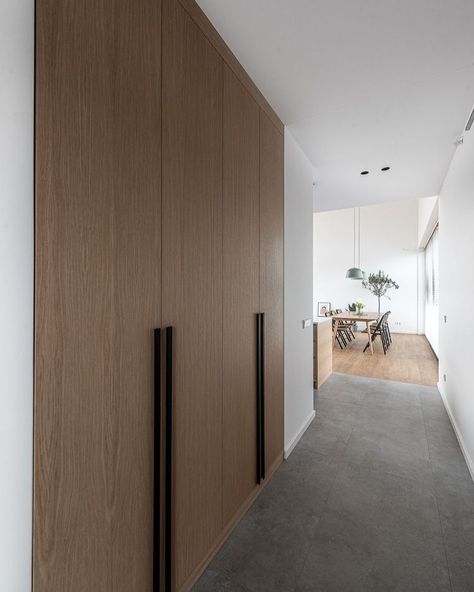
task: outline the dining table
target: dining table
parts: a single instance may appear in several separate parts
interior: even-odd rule
[[[379,313],[371,312],[360,313],[354,312],[345,312],[332,315],[332,318],[335,322],[333,330],[333,347],[335,344],[338,327],[340,322],[352,322],[350,323],[358,322],[366,324],[368,339],[368,343],[371,355],[373,355],[373,345],[371,337],[370,325],[374,322],[378,321],[380,317]]]

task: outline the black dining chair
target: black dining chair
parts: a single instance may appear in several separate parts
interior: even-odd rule
[[[353,330],[354,326],[354,324],[356,324],[351,321],[340,320],[339,323],[339,327],[345,334],[349,342],[356,338],[355,337]],[[336,309],[335,313],[337,314],[341,314],[343,312],[342,309]]]
[[[338,328],[336,334],[336,340],[340,348],[343,349],[347,346],[348,340],[347,336],[344,331],[339,322]],[[332,317],[337,311],[329,311],[325,313],[325,317]],[[332,319],[332,330],[334,334],[336,324],[336,320]]]
[[[369,331],[368,338],[368,342],[363,350],[364,352],[368,349],[370,345],[370,341],[373,343],[378,335],[380,337],[383,349],[385,356],[390,344],[387,332],[387,324],[388,313],[384,313],[379,319],[375,325],[371,325]],[[368,333],[367,328],[361,332]]]
[[[389,345],[392,344],[392,339],[388,321],[391,311],[387,311],[386,314],[385,324],[385,328],[388,339]]]

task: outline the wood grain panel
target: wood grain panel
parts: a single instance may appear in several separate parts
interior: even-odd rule
[[[283,289],[283,250],[284,246],[283,201],[283,137],[261,109],[260,114],[260,310],[265,313],[265,452],[267,468],[283,455]]]
[[[255,84],[219,34],[199,5],[193,0],[178,0],[201,30],[213,45],[225,62],[244,86],[248,92],[265,112],[276,128],[282,135],[284,132],[284,125],[267,100]]]
[[[93,6],[87,1],[64,2],[40,0],[36,3],[37,32],[36,119],[36,274],[34,517],[33,592],[62,592],[151,590],[152,573],[152,328],[160,323],[160,188],[160,3],[155,0],[138,0],[134,3],[106,0]]]
[[[224,525],[230,521],[256,486],[256,315],[259,305],[259,107],[229,68],[224,67],[223,220],[223,300],[224,320],[223,365],[223,501]]]
[[[213,47],[176,0],[164,0],[163,32],[163,323],[174,327],[174,425],[173,538],[173,590],[187,589],[186,580],[213,546],[222,529],[222,221],[222,118],[223,62]]]

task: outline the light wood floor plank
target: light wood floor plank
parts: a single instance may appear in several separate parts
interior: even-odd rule
[[[357,333],[355,341],[352,342],[342,351],[336,343],[333,353],[333,371],[346,374],[432,386],[436,386],[438,379],[438,361],[424,335],[392,334],[393,343],[385,356],[379,338],[374,343],[374,355],[362,352],[367,342],[365,334]]]

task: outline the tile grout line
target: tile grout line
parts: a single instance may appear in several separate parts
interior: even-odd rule
[[[364,470],[369,471],[381,472],[381,473],[398,477],[400,479],[411,481],[417,481],[413,476],[381,468],[374,469],[367,465],[351,461],[345,461],[349,465],[359,467]],[[421,412],[426,441],[428,452],[428,462],[430,466],[430,470],[432,473],[432,468],[429,453],[429,447],[426,435],[426,426],[424,416],[423,406],[417,393],[417,397],[419,401],[419,407]],[[338,403],[342,405],[351,405],[358,407],[359,411],[364,407],[363,402],[365,395],[360,402],[351,402],[343,401]],[[387,381],[383,379],[375,378],[369,378],[356,375],[350,375],[356,378],[361,378],[364,380],[369,380],[373,382],[395,382],[393,381]],[[388,407],[381,406],[379,409],[390,410],[396,413],[398,410]],[[407,384],[410,386],[416,387],[425,386],[412,383],[399,383],[402,384]],[[348,440],[351,436],[354,429],[353,425]],[[327,396],[323,398],[331,398]]]
[[[431,458],[431,451],[429,441],[427,435],[427,429],[426,425],[425,412],[423,404],[421,404],[422,412],[425,435],[428,451],[429,462],[433,483],[433,490],[436,506],[440,528],[440,530],[443,548],[444,553],[451,592],[454,592],[451,576],[451,569],[446,547],[445,536],[443,527],[441,517],[438,501],[438,496],[436,491],[434,474],[432,461]]]
[[[412,474],[405,475],[382,468],[376,468],[352,461],[350,453],[352,445],[351,438],[357,438],[357,430],[364,418],[364,411],[372,405],[371,391],[366,389],[360,384],[355,384],[351,390],[354,396],[360,393],[357,401],[340,401],[343,406],[340,411],[344,415],[351,405],[353,414],[342,431],[335,430],[336,439],[330,438],[325,444],[321,453],[321,440],[317,438],[307,446],[301,440],[294,450],[303,449],[311,454],[302,464],[297,466],[298,470],[303,469],[311,463],[313,456],[325,463],[330,470],[326,475],[321,486],[317,485],[322,495],[313,515],[315,519],[309,530],[304,529],[299,536],[304,538],[305,544],[300,546],[299,565],[293,572],[293,576],[285,588],[288,592],[302,592],[311,588],[312,579],[307,577],[312,574],[313,569],[321,569],[313,563],[315,559],[321,559],[319,553],[315,553],[314,543],[323,532],[331,541],[333,537],[333,530],[325,530],[332,511],[338,511],[338,491],[344,482],[344,472],[351,466],[364,471],[387,474],[412,482],[418,480]],[[409,411],[411,415],[419,410],[420,420],[416,422],[417,428],[414,434],[418,431],[420,438],[419,444],[426,450],[422,455],[429,466],[427,476],[429,486],[429,476],[432,476],[431,490],[427,490],[425,496],[433,492],[436,505],[431,504],[432,510],[433,539],[436,540],[436,547],[438,562],[442,562],[441,554],[444,551],[446,571],[439,574],[448,586],[447,590],[453,592],[455,588],[456,565],[451,566],[448,560],[447,539],[445,540],[444,531],[440,512],[442,497],[437,495],[434,486],[435,462],[435,443],[432,437],[428,439],[428,434],[433,434],[432,429],[428,430],[430,423],[429,407],[422,404],[423,399],[421,390],[416,390],[417,385],[411,384],[413,397],[412,403],[417,403],[416,407],[410,406]],[[233,582],[232,569],[229,573],[231,584],[235,583],[242,592],[249,592],[254,589],[254,585],[249,583],[244,579],[238,578]],[[377,585],[384,583],[372,571],[374,564],[372,558],[366,574],[374,578]],[[213,586],[208,591],[223,590],[223,582],[213,577],[211,582]],[[314,426],[324,424],[324,422],[332,419],[330,415],[321,416],[318,412]],[[398,408],[383,407],[382,409],[398,416]],[[276,580],[272,590],[276,592],[281,589],[281,580]],[[437,539],[436,526],[436,515],[437,511],[441,540]],[[343,388],[336,388],[334,393],[335,397],[345,395]],[[225,574],[227,569],[224,562],[224,566],[217,569],[216,574]],[[315,398],[321,403],[326,397],[320,397],[315,392]],[[271,547],[263,551],[264,555],[271,553]],[[272,511],[278,510],[278,503]],[[249,564],[242,569],[249,569]],[[330,498],[332,506],[328,507]],[[442,552],[439,542],[443,545]],[[440,564],[440,570],[445,567]],[[359,478],[364,479],[363,473]],[[262,564],[264,569],[268,567]],[[225,582],[226,588],[229,583]],[[448,578],[444,580],[447,574]]]
[[[340,460],[336,462],[337,466],[334,477],[331,484],[328,489],[328,490],[323,506],[322,510],[317,522],[316,527],[317,528],[322,519],[326,512],[327,508],[328,501],[332,492],[334,488],[338,477],[342,469],[343,464],[342,459],[344,455],[348,445],[351,436],[354,429],[355,417],[352,423],[351,430],[346,442],[341,453]],[[300,578],[301,578],[308,560],[311,549],[310,546],[305,553],[301,571],[295,585],[294,592],[298,592]],[[360,406],[360,402],[355,405]],[[316,413],[315,420],[318,416]]]

